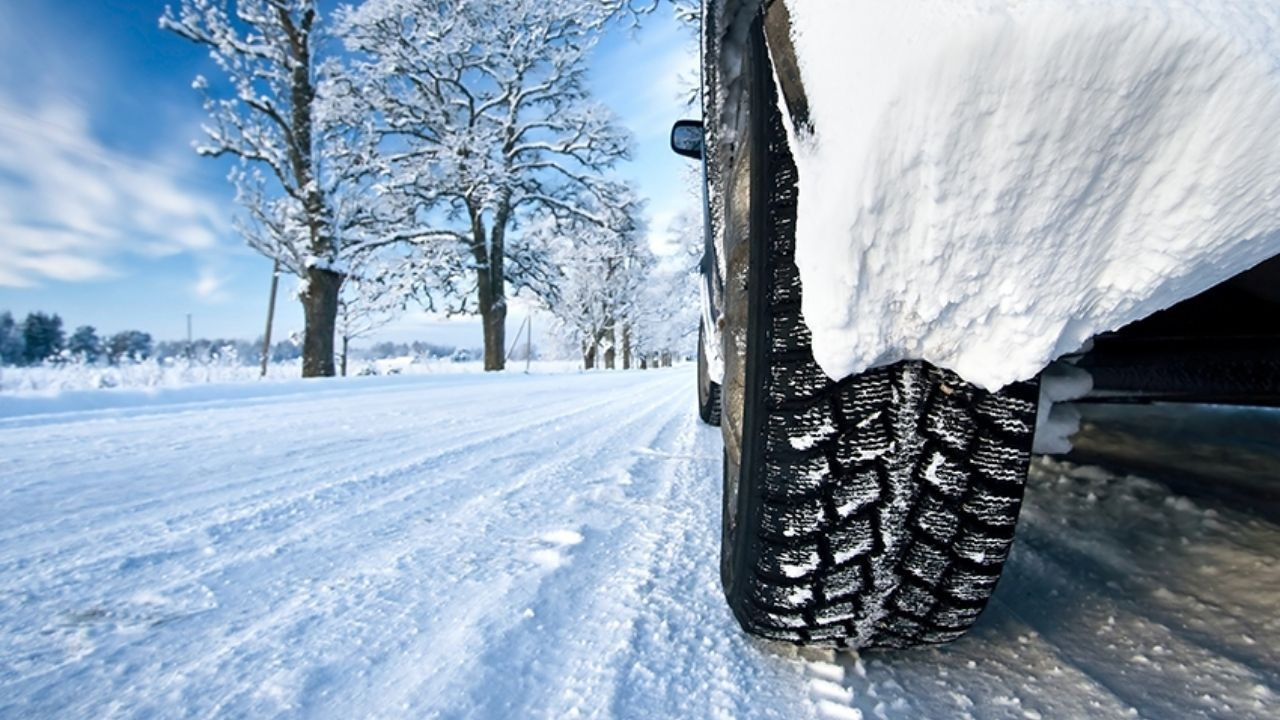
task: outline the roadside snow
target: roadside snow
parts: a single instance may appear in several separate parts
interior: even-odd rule
[[[1280,252],[1280,142],[1280,5],[1270,0],[1043,0],[1036,2],[995,0],[846,3],[788,0],[801,72],[810,105],[813,133],[793,138],[800,179],[797,261],[804,286],[804,308],[818,362],[833,379],[904,358],[925,358],[991,390],[1032,375],[1092,337],[1190,297]]]
[[[0,398],[9,395],[50,395],[66,391],[174,388],[194,385],[269,381],[300,378],[301,361],[269,363],[267,378],[262,378],[260,366],[236,361],[195,362],[149,359],[141,362],[124,362],[114,365],[73,362],[20,367],[0,366]]]
[[[692,371],[687,369],[599,374],[405,377],[312,383],[307,393],[15,417],[0,422],[0,717],[809,718],[1270,717],[1280,697],[1280,526],[1143,480],[1063,463],[1037,461],[1007,575],[970,638],[937,650],[855,656],[771,646],[742,636],[723,603],[718,582],[720,433],[697,422]]]
[[[76,362],[22,367],[0,366],[0,403],[6,397],[39,397],[86,391],[156,391],[195,386],[297,381],[301,375],[301,360],[269,363],[265,379],[258,365],[245,365],[236,361],[194,362],[150,359],[145,361],[122,363],[118,365],[90,364]],[[483,373],[483,361],[455,361],[449,358],[401,356],[370,361],[352,360],[348,376]],[[566,372],[581,368],[578,360],[536,360],[531,363],[532,372]],[[511,363],[514,370],[524,370],[524,362]]]

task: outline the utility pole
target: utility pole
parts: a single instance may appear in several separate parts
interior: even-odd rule
[[[510,348],[509,349],[506,355],[506,361],[510,361],[514,354],[515,349],[518,345],[521,334],[525,331],[526,325],[529,321],[531,319],[527,316],[519,328]]]
[[[278,259],[274,260],[268,311],[262,353],[261,376],[266,377],[270,356],[271,340],[280,269]]]

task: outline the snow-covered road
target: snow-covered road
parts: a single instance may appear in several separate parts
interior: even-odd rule
[[[321,392],[262,393],[249,385],[218,397],[171,397],[115,409],[14,416],[41,405],[0,406],[0,717],[248,716],[565,718],[1054,717],[1273,717],[1280,704],[1280,526],[1208,501],[1175,496],[1159,484],[1044,460],[1036,463],[1013,557],[993,602],[970,637],[947,648],[915,652],[837,655],[765,645],[740,635],[720,597],[717,576],[720,451],[718,431],[697,424],[690,371],[677,370],[586,375],[387,378],[328,383]]]

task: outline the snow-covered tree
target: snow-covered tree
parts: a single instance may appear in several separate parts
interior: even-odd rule
[[[62,319],[56,314],[49,314],[42,312],[32,312],[27,315],[22,327],[24,359],[27,364],[38,364],[56,356],[65,348],[65,336]]]
[[[633,333],[634,352],[641,356],[671,359],[691,356],[696,347],[699,307],[696,272],[673,264],[669,259],[653,268],[638,304],[638,310]]]
[[[136,330],[127,330],[116,333],[105,342],[105,349],[111,364],[118,364],[122,361],[140,362],[150,357],[153,350],[152,336],[148,333]]]
[[[584,367],[592,370],[598,363],[609,369],[614,368],[618,353],[622,354],[624,368],[630,366],[631,336],[635,325],[644,314],[643,299],[654,259],[639,227],[623,232],[583,224],[572,234],[560,237],[556,244],[555,261],[557,268],[555,296],[546,304],[559,323],[559,335],[581,351]]]
[[[79,326],[69,339],[66,350],[75,358],[91,364],[97,361],[103,351],[103,345],[94,326]]]
[[[22,329],[8,310],[0,314],[0,364],[11,365],[21,364],[24,360],[24,343]]]
[[[238,157],[242,165],[232,173],[239,200],[252,220],[245,233],[250,245],[301,279],[300,294],[305,320],[302,373],[305,377],[334,375],[334,330],[346,257],[359,244],[338,220],[361,218],[363,213],[340,214],[335,210],[339,195],[351,180],[356,163],[348,161],[356,144],[347,139],[354,126],[327,122],[325,100],[319,93],[325,72],[320,54],[320,16],[314,0],[183,0],[176,12],[167,6],[159,26],[206,48],[225,76],[225,86],[197,77],[193,86],[205,94],[205,108],[209,116],[206,142],[196,148],[202,155]]]
[[[691,192],[689,205],[676,215],[667,232],[673,246],[653,264],[636,304],[633,339],[636,354],[650,358],[676,358],[692,355],[695,349],[700,308],[699,287],[699,265],[703,249],[703,218]]]
[[[602,27],[620,12],[647,10],[652,3],[621,0],[369,0],[338,13],[338,28],[351,54],[348,111],[375,118],[379,133],[376,166],[383,203],[375,209],[382,244],[403,244],[416,273],[429,276],[447,312],[479,312],[484,328],[486,370],[503,369],[508,287],[548,294],[555,273],[544,248],[524,229],[589,225],[625,232],[633,222],[635,207],[626,188],[608,179],[605,172],[629,153],[630,139],[607,110],[592,100],[586,83],[586,62]]]

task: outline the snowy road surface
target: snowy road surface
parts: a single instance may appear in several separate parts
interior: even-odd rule
[[[720,453],[718,431],[697,424],[690,370],[548,376],[380,378],[328,383],[322,392],[256,396],[254,385],[183,403],[180,395],[152,405],[13,417],[40,405],[0,407],[0,717],[397,717],[842,718],[1275,717],[1280,704],[1280,526],[1225,506],[1174,495],[1156,483],[1048,461],[1037,461],[1013,557],[993,602],[969,638],[940,650],[856,656],[792,650],[751,641],[738,632],[719,594],[717,572]]]

